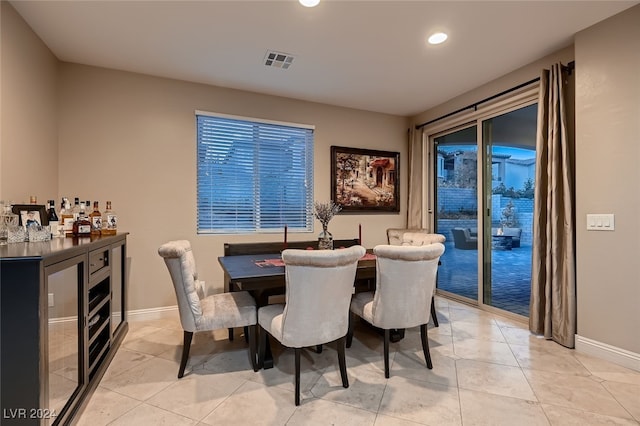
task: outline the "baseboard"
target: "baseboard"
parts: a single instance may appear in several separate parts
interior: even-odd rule
[[[173,305],[175,306],[171,306],[152,308],[135,310],[131,310],[127,311],[127,315],[128,321],[141,321],[162,319],[169,318],[176,318],[176,315],[178,315],[178,309],[177,305]]]
[[[575,335],[575,350],[578,352],[594,356],[633,370],[640,372],[640,354],[636,353],[600,342],[577,335]]]

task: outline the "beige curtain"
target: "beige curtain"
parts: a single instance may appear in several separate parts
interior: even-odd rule
[[[415,128],[410,128],[408,132],[408,192],[407,215],[407,228],[414,229],[419,229],[424,228],[423,224],[422,205],[422,196],[423,192],[422,185],[422,149],[421,132],[416,132]]]
[[[530,312],[530,330],[571,349],[575,346],[576,320],[574,180],[574,146],[573,135],[568,133],[567,108],[566,94],[568,73],[559,62],[549,70],[543,70],[540,82],[536,149],[537,149],[535,190],[533,254]]]

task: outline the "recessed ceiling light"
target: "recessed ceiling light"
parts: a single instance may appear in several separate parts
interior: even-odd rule
[[[442,43],[448,38],[447,34],[440,32],[438,32],[433,34],[428,38],[428,42],[431,44],[438,44]]]
[[[299,0],[299,3],[304,6],[307,7],[314,7],[318,5],[320,1],[321,0]]]

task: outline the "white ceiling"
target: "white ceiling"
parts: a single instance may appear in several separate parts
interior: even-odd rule
[[[323,0],[317,8],[304,8],[296,0],[276,1],[103,1],[28,1],[12,0],[13,6],[60,60],[141,73],[403,116],[419,113],[571,44],[575,33],[638,3],[634,1],[391,1]],[[267,67],[262,63],[268,49],[296,55],[289,70]],[[435,29],[449,32],[449,40],[440,46],[428,46],[424,40]]]

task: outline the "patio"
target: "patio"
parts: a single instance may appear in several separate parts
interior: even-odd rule
[[[507,311],[528,317],[529,313],[531,266],[531,257],[532,253],[530,244],[510,250],[492,250],[491,270],[492,274],[491,301],[487,300],[488,295],[485,296],[484,303]],[[472,299],[477,301],[478,291],[477,250],[463,250],[455,248],[453,242],[445,242],[446,250],[441,259],[438,275],[438,288],[442,290]]]

